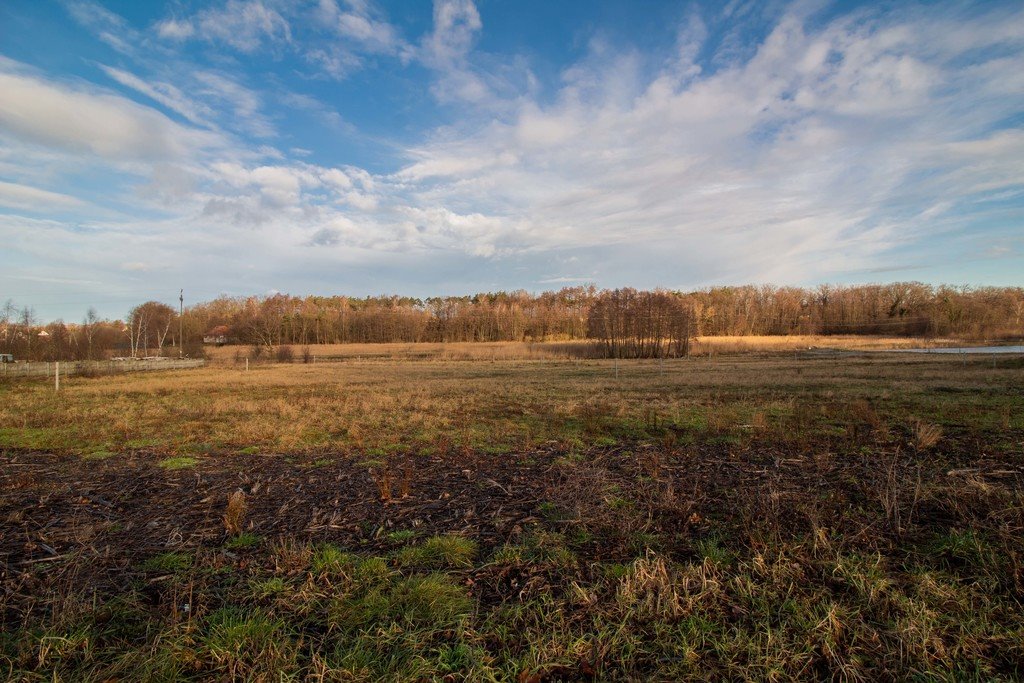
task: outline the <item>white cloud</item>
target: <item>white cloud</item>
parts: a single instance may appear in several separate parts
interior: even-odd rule
[[[431,89],[435,98],[442,103],[461,102],[470,103],[485,111],[501,103],[499,93],[508,93],[511,89],[506,73],[508,66],[493,65],[491,69],[482,68],[472,60],[472,48],[483,26],[481,18],[473,0],[434,0],[432,31],[423,37],[417,49],[408,54],[416,56],[422,64],[434,71],[436,77]],[[516,63],[515,71],[525,71]]]
[[[115,81],[142,94],[176,112],[193,123],[206,126],[209,118],[212,114],[212,110],[204,104],[191,100],[178,88],[168,83],[156,82],[150,83],[129,72],[105,65],[100,65],[101,69]]]
[[[482,26],[480,15],[472,0],[435,0],[433,17],[434,21],[433,32],[426,37],[423,46],[426,61],[441,65],[452,63],[465,58]]]
[[[939,19],[909,12],[879,18],[862,14],[815,29],[798,13],[785,16],[752,55],[704,74],[693,62],[707,33],[703,27],[681,36],[678,57],[652,75],[645,72],[633,53],[595,42],[591,56],[563,72],[563,86],[554,102],[515,101],[515,114],[495,119],[471,133],[447,135],[410,151],[411,162],[394,177],[410,185],[410,204],[471,208],[498,237],[494,254],[518,250],[610,248],[614,245],[643,243],[681,255],[681,266],[699,258],[728,269],[738,279],[805,281],[840,271],[865,268],[882,252],[939,230],[948,211],[917,211],[925,196],[948,196],[954,206],[977,192],[1022,186],[1019,131],[990,134],[989,129],[1020,109],[1024,92],[1005,89],[1006,71],[985,68],[992,19],[984,16],[971,30],[960,19]],[[476,24],[470,19],[441,54],[455,61],[465,55]],[[1024,33],[1014,38],[1004,31],[1002,40],[1020,56]],[[974,63],[968,76],[961,65],[968,54]],[[946,35],[955,35],[954,46],[941,43]],[[436,13],[448,11],[448,3],[438,3]]]
[[[46,212],[56,210],[78,209],[85,206],[85,202],[71,196],[20,184],[0,181],[0,205],[12,208],[37,212]]]
[[[173,18],[169,18],[159,22],[155,25],[158,35],[162,38],[172,40],[185,40],[194,36],[196,31],[195,26],[190,20],[180,20]]]
[[[407,145],[361,137],[318,98],[277,88],[273,93],[237,76],[228,57],[214,69],[141,61],[136,69],[101,67],[109,77],[182,116],[187,124],[103,88],[50,78],[0,57],[0,205],[35,216],[40,206],[80,216],[73,224],[0,213],[0,243],[16,245],[19,260],[80,272],[101,283],[112,272],[130,293],[141,278],[168,279],[160,264],[185,262],[185,277],[231,283],[238,293],[369,281],[376,290],[410,281],[512,285],[577,281],[576,274],[603,285],[674,286],[753,281],[811,282],[851,271],[869,272],[895,255],[912,263],[914,249],[958,230],[972,230],[992,215],[1010,225],[1005,204],[1024,195],[1024,133],[1014,124],[1024,100],[1024,10],[962,16],[913,10],[880,13],[864,10],[823,24],[798,8],[778,17],[767,38],[738,49],[709,37],[722,34],[713,17],[686,15],[673,48],[657,55],[594,38],[584,59],[570,64],[542,95],[524,61],[496,59],[473,50],[483,20],[469,0],[437,1],[433,29],[411,48],[381,14],[362,2],[321,2],[320,12],[332,42],[316,44],[343,61],[339,73],[382,55],[414,59],[433,71],[437,98],[475,105],[452,107],[452,120]],[[296,15],[287,4],[234,2],[155,28],[168,40],[192,37],[228,41],[203,21],[233,11],[237,50],[290,40],[300,60],[312,52],[289,32]],[[288,146],[312,144],[288,135],[282,104],[343,128],[361,154],[371,143],[403,155],[405,165],[378,174],[346,163],[315,165],[327,154]],[[79,5],[106,32],[120,24],[93,5]],[[232,136],[220,128],[273,138],[285,151]],[[102,183],[107,189],[95,196],[77,190]],[[47,254],[56,240],[66,245],[56,260]],[[125,270],[126,264],[146,264],[146,273]],[[393,280],[376,279],[391,268]]]
[[[73,87],[48,81],[30,74],[0,71],[0,89],[5,95],[0,101],[0,129],[22,139],[72,152],[93,154],[102,158],[119,160],[185,158],[198,147],[216,143],[213,135],[180,126],[160,113],[119,96],[91,88]]]
[[[288,21],[277,11],[260,0],[228,0],[223,6],[206,8],[190,18],[168,18],[157,23],[154,28],[159,36],[164,39],[178,41],[194,38],[225,44],[241,52],[253,53],[265,42],[273,44],[291,42],[291,27]]]
[[[139,40],[139,34],[119,15],[90,0],[74,0],[67,3],[68,11],[77,22],[95,32],[100,39],[118,51],[127,55],[132,55],[136,53],[136,45]]]
[[[368,3],[360,0],[345,0],[345,10],[341,8],[336,0],[320,0],[318,12],[321,23],[333,30],[341,37],[358,44],[360,49],[373,53],[392,54],[407,50],[408,46],[398,33],[395,27],[382,16],[378,16]]]
[[[224,73],[200,70],[190,75],[197,85],[195,92],[208,100],[225,104],[231,108],[231,118],[234,126],[258,137],[267,138],[276,136],[276,130],[272,122],[263,112],[263,102],[260,94],[246,87]]]

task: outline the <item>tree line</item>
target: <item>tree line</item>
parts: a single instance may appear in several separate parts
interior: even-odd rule
[[[168,305],[150,300],[131,309],[123,320],[101,320],[91,308],[80,323],[40,322],[30,307],[19,307],[9,300],[0,310],[0,352],[26,359],[79,359],[150,355],[201,355],[204,338],[262,346],[398,342],[491,342],[595,339],[607,355],[645,357],[685,355],[694,336],[719,336],[841,334],[985,339],[1018,338],[1024,335],[1024,287],[937,286],[904,282],[878,285],[824,285],[813,288],[761,286],[715,287],[693,291],[569,288],[536,294],[519,291],[427,298],[270,295],[261,297],[221,297],[185,308],[182,316]]]

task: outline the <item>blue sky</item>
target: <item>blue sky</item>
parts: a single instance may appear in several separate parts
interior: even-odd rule
[[[111,318],[146,298],[174,302],[183,286],[187,301],[269,292],[436,295],[519,288],[537,291],[575,285],[689,288],[748,282],[803,285],[904,280],[1024,286],[1024,4],[1004,3],[652,2],[445,0],[430,2],[357,0],[172,2],[7,0],[0,7],[0,298],[33,306],[42,319],[79,319],[90,304]]]

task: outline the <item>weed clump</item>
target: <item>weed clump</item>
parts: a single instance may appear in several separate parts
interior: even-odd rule
[[[171,457],[160,460],[157,464],[162,468],[169,471],[173,471],[194,468],[200,461],[196,458],[188,456],[179,456],[177,457]]]
[[[464,537],[448,535],[449,536],[435,536],[418,545],[404,547],[396,553],[396,560],[398,565],[404,568],[421,569],[453,569],[471,567],[478,550],[476,542]]]
[[[356,558],[352,555],[335,546],[328,544],[323,544],[315,549],[310,560],[310,568],[314,575],[342,575],[351,571],[356,563]]]
[[[228,534],[233,535],[241,534],[243,526],[247,505],[246,497],[243,491],[237,490],[229,496],[226,510],[223,519],[224,525]]]
[[[185,571],[192,568],[194,561],[194,557],[190,554],[178,552],[167,552],[152,557],[146,560],[142,565],[142,570],[150,572],[173,573]]]
[[[940,425],[930,423],[919,420],[914,423],[914,446],[916,450],[921,451],[927,450],[933,448],[938,444],[942,437],[943,431]]]
[[[271,618],[257,610],[247,610],[234,607],[224,607],[210,614],[206,620],[206,628],[199,651],[209,659],[213,669],[220,671],[233,680],[264,680],[285,675],[294,669],[298,653],[283,621]]]

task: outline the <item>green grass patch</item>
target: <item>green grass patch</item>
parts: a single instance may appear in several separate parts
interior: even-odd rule
[[[225,548],[231,550],[243,550],[258,547],[262,542],[262,537],[253,533],[245,532],[229,539],[224,545]]]
[[[255,680],[284,679],[295,669],[298,652],[284,622],[266,615],[258,610],[233,607],[225,607],[212,612],[205,621],[206,628],[200,643],[200,651],[207,658],[211,668],[234,680]]]
[[[431,537],[419,545],[405,547],[399,550],[395,555],[398,565],[404,568],[423,569],[446,569],[466,568],[471,566],[478,550],[476,542],[470,539],[459,536],[448,535]]]
[[[388,533],[386,537],[387,542],[393,545],[403,545],[414,539],[417,535],[415,531],[411,530],[398,530]]]
[[[314,549],[310,562],[310,568],[313,573],[319,575],[344,574],[350,572],[358,561],[357,557],[333,545],[323,544]]]
[[[142,569],[149,572],[170,573],[176,573],[186,571],[192,568],[194,563],[194,557],[190,554],[179,552],[167,552],[148,558],[142,565]]]
[[[199,464],[200,460],[196,458],[187,456],[175,456],[160,460],[157,464],[160,467],[169,471],[173,471],[192,468]]]
[[[82,454],[82,460],[95,461],[101,461],[115,456],[116,453],[106,450],[97,450]]]

